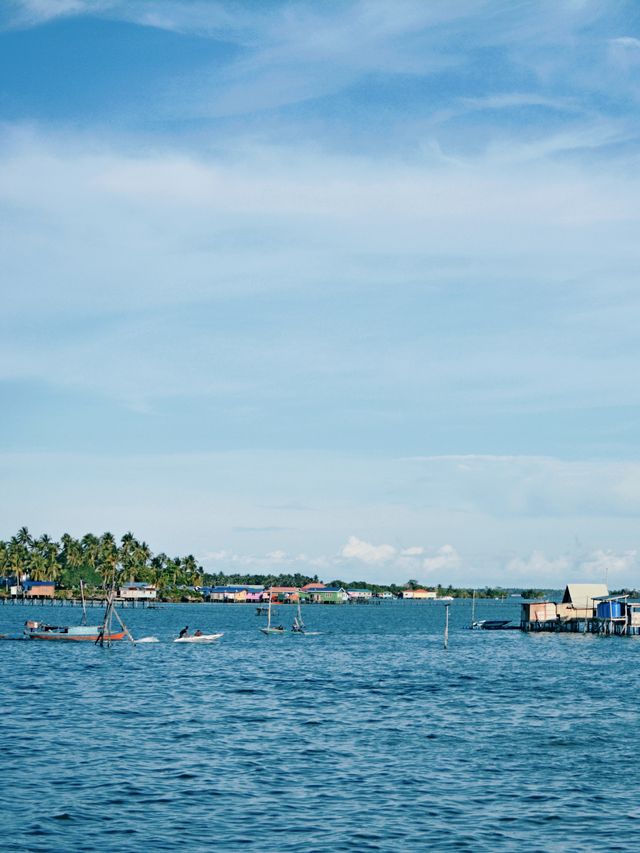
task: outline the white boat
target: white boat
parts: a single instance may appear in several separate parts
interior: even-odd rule
[[[304,623],[302,618],[300,600],[298,600],[298,611],[292,626],[292,634],[295,636],[317,636],[322,632],[308,631]]]
[[[258,629],[263,633],[267,635],[283,635],[285,630],[283,626],[271,626],[272,600],[272,592],[269,588],[269,597],[267,613],[267,625]]]
[[[217,633],[215,634],[205,634],[185,636],[174,639],[174,643],[208,644],[216,641],[223,637],[224,633]]]

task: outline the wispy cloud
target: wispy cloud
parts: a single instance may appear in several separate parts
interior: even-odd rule
[[[341,556],[347,559],[353,559],[361,561],[365,563],[375,563],[388,561],[395,556],[397,552],[395,547],[387,544],[375,545],[360,539],[355,536],[351,536],[348,541],[343,547],[341,551]]]
[[[637,433],[640,300],[638,293],[638,39],[630,4],[598,0],[497,3],[490,0],[316,3],[105,0],[13,0],[0,8],[6,122],[0,129],[0,260],[5,285],[0,323],[0,439],[10,448],[90,449],[103,459],[4,460],[6,523],[20,526],[31,511],[61,530],[70,515],[85,527],[134,527],[164,547],[225,553],[213,562],[244,566],[324,566],[338,574],[363,571],[394,578],[507,580],[510,574],[598,573],[604,561],[633,572],[634,520],[640,506]],[[121,88],[115,86],[114,54],[86,46],[106,33],[123,52]],[[185,447],[228,452],[225,458],[176,453]],[[175,493],[166,484],[181,484],[184,512],[174,518]],[[40,56],[48,79],[22,63]],[[567,545],[576,534],[588,544],[579,553]],[[57,494],[39,505],[32,495]]]

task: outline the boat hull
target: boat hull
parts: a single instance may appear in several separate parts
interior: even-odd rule
[[[223,636],[222,632],[217,634],[194,636],[188,636],[180,638],[175,638],[174,643],[206,644],[215,642]]]
[[[31,632],[25,635],[28,640],[56,641],[67,642],[96,642],[100,639],[102,639],[102,635],[98,632],[90,634],[79,634],[51,632]],[[125,639],[126,635],[124,631],[110,634],[105,634],[103,638],[105,642],[121,641]]]
[[[284,629],[276,628],[268,628],[264,627],[259,629],[260,631],[266,635],[280,635],[285,634]]]

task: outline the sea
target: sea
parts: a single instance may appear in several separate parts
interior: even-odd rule
[[[125,853],[129,851],[246,851],[308,853],[335,851],[637,851],[640,847],[639,669],[640,639],[470,630],[471,602],[451,603],[448,649],[443,642],[445,608],[441,602],[381,602],[377,605],[303,606],[304,621],[318,636],[265,636],[257,630],[264,620],[251,605],[165,605],[156,610],[128,609],[121,612],[134,636],[156,635],[161,642],[149,644],[116,643],[112,648],[31,641],[0,643],[0,708],[2,713],[0,847],[4,853]],[[81,611],[76,608],[0,606],[0,632],[19,632],[26,618],[39,618],[58,624],[79,624]],[[519,600],[478,601],[476,618],[519,620]],[[217,644],[204,646],[173,644],[172,639],[186,626],[225,634]],[[273,619],[290,627],[295,609],[282,605]],[[89,621],[99,621],[98,609],[89,611]]]

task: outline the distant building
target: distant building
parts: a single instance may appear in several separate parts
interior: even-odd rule
[[[364,601],[371,599],[372,595],[372,591],[367,589],[348,589],[347,593],[349,600],[353,600]]]
[[[380,592],[373,593],[375,598],[386,599],[392,599],[394,598],[393,594],[389,591],[382,591]]]
[[[268,601],[268,594],[263,588],[257,589],[251,588],[247,589],[246,600],[247,603],[254,603],[258,604],[264,601]]]
[[[299,599],[300,590],[296,587],[275,586],[270,588],[272,602],[297,602]]]
[[[55,594],[55,582],[50,580],[37,581],[29,580],[25,580],[22,584],[22,591],[26,597],[35,598],[53,598]],[[18,592],[16,587],[12,587],[12,596]]]
[[[416,599],[421,600],[432,599],[436,599],[437,595],[435,590],[420,589],[406,590],[402,590],[401,597],[404,599]]]
[[[621,619],[624,611],[629,613],[628,626],[636,628],[634,621],[636,614],[632,603],[620,603],[624,597],[610,597],[606,584],[567,584],[561,601],[530,601],[521,603],[521,627],[525,630],[563,630],[567,628],[573,629],[594,630],[593,622],[606,613],[616,612],[616,616],[611,618]]]
[[[609,594],[606,584],[582,584],[568,584],[565,589],[562,601],[556,605],[557,615],[561,618],[590,618],[594,615],[597,603],[597,599],[606,598]]]
[[[234,602],[238,603],[253,602],[261,602],[266,596],[263,587],[259,586],[235,585],[222,585],[211,587],[202,587],[201,590],[207,600],[214,602]]]
[[[341,604],[348,601],[348,593],[342,588],[319,586],[301,592],[301,600],[313,603],[332,604]]]
[[[117,590],[117,598],[121,600],[153,600],[157,598],[157,589],[155,585],[143,582],[127,582],[119,586]]]

